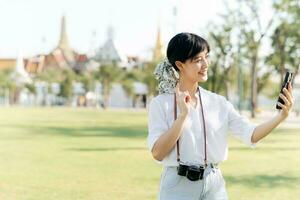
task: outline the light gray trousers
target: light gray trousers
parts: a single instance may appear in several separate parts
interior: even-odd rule
[[[204,173],[204,177],[202,180],[194,181],[189,180],[185,177],[177,175],[177,167],[164,167],[161,175],[160,190],[158,197],[158,200],[228,200],[228,198],[225,186],[225,182],[223,177],[219,168],[214,168],[210,166],[206,169]]]

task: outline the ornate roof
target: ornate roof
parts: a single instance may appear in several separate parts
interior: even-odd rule
[[[44,70],[45,68],[50,67],[59,67],[57,68],[69,67],[77,71],[81,71],[84,70],[84,65],[87,60],[88,60],[86,55],[84,54],[80,54],[73,50],[69,44],[69,43],[66,26],[66,20],[65,16],[63,16],[61,22],[61,29],[59,42],[57,46],[48,54],[44,55],[38,55],[32,58],[28,59],[28,61],[26,64],[26,70],[31,73],[38,73]]]
[[[116,45],[114,39],[114,35],[112,27],[110,26],[108,29],[107,33],[108,33],[106,42],[104,43],[102,47],[100,47],[96,53],[95,57],[94,59],[99,62],[103,64],[104,63],[117,63],[119,66],[126,67],[128,60],[126,56],[123,53]]]

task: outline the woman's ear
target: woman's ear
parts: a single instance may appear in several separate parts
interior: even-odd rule
[[[175,63],[176,67],[180,70],[178,71],[182,71],[183,67],[183,63],[179,61],[175,61]]]

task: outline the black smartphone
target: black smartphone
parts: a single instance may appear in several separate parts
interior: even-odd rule
[[[285,75],[285,77],[281,88],[280,93],[284,94],[283,91],[284,88],[288,89],[288,84],[292,81],[293,75],[293,73],[292,73],[288,71],[287,71]],[[277,101],[278,102],[279,102],[284,105],[285,104],[283,100],[279,97]],[[276,109],[282,109],[279,105],[278,106],[276,102]]]

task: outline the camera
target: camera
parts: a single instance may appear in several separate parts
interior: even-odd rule
[[[180,176],[185,176],[191,181],[203,180],[203,176],[205,168],[204,166],[188,165],[183,164],[179,164],[178,168],[177,169],[177,174]]]

